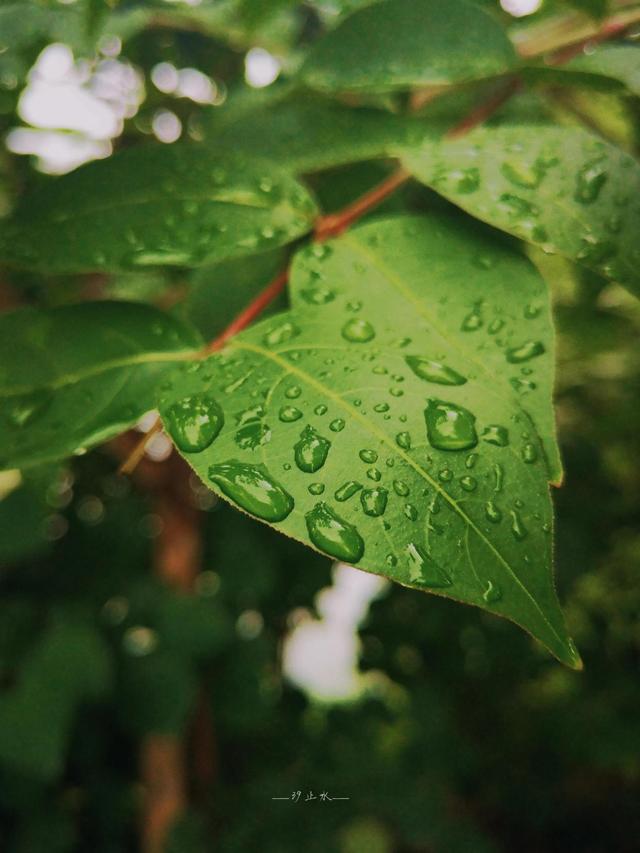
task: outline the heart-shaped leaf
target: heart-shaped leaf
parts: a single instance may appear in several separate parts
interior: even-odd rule
[[[504,73],[517,64],[516,54],[503,28],[487,11],[465,0],[383,0],[355,12],[314,46],[302,70],[302,80],[311,87],[328,92],[343,91],[382,92],[419,86],[450,84],[490,77]]]
[[[553,587],[551,567],[552,512],[545,459],[557,470],[551,401],[553,342],[548,295],[544,282],[527,259],[467,222],[447,218],[398,216],[364,225],[329,243],[311,246],[297,256],[292,272],[292,310],[264,322],[233,339],[224,351],[205,361],[196,373],[178,371],[159,403],[164,422],[176,444],[205,483],[245,511],[329,555],[407,585],[477,605],[510,618],[530,631],[563,661],[576,666],[579,660],[568,638]]]
[[[202,145],[177,144],[169,146],[139,146],[103,161],[96,161],[54,181],[24,200],[6,227],[2,243],[2,256],[6,262],[51,273],[133,269],[161,265],[197,266],[276,247],[291,241],[308,231],[318,210],[307,190],[287,173],[271,164],[233,154],[216,152]]]
[[[613,146],[578,128],[533,127],[519,126],[477,130],[458,140],[436,142],[426,141],[421,148],[405,152],[403,163],[417,178],[473,215],[528,242],[540,245],[546,252],[556,252],[626,286],[634,293],[640,293],[640,251],[637,238],[640,221],[640,166],[635,159]]]
[[[23,468],[62,458],[86,447],[106,440],[127,428],[154,405],[158,384],[177,362],[192,358],[203,343],[197,333],[168,315],[150,306],[125,302],[91,302],[46,310],[25,309],[0,316],[0,468]]]

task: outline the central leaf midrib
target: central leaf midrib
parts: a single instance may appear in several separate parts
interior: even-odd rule
[[[277,354],[261,347],[244,341],[235,340],[230,343],[230,348],[244,349],[271,360],[290,374],[295,375],[343,408],[353,418],[363,424],[365,428],[388,446],[433,487],[496,557],[528,598],[558,641],[564,646],[562,638],[550,622],[533,596],[517,575],[505,558],[460,507],[457,502],[449,495],[431,475],[410,457],[403,449],[398,447],[385,432],[381,431],[339,395],[334,394],[331,390],[309,374],[286,361]]]

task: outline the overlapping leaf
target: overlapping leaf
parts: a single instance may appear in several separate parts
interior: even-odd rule
[[[532,632],[563,661],[576,666],[579,660],[568,639],[553,587],[551,568],[552,515],[545,458],[557,469],[551,406],[553,342],[547,290],[529,261],[467,223],[436,217],[396,217],[364,225],[330,243],[312,246],[297,256],[292,273],[292,311],[265,321],[241,335],[194,372],[179,370],[161,400],[162,417],[176,444],[205,483],[245,511],[329,555],[407,585],[472,603],[512,619]]]
[[[485,78],[504,73],[516,64],[516,54],[503,28],[485,10],[465,0],[383,0],[355,12],[334,30],[325,35],[313,48],[302,70],[302,80],[313,88],[330,92],[341,91],[384,92],[418,86],[440,85]]]
[[[197,333],[157,309],[133,303],[92,302],[46,310],[26,309],[0,316],[0,469],[32,467],[47,461],[62,458],[121,432],[154,406],[157,386],[177,362],[191,358],[202,343]]]
[[[214,152],[203,145],[177,144],[170,146],[140,146],[103,161],[93,162],[49,184],[46,188],[25,199],[6,226],[1,248],[4,260],[17,265],[54,272],[77,272],[131,269],[168,264],[194,266],[247,254],[288,243],[310,229],[317,207],[304,187],[274,165],[228,153]]]
[[[615,147],[580,129],[518,126],[476,130],[462,139],[435,143],[427,141],[418,149],[405,152],[404,165],[419,179],[473,215],[528,242],[540,245],[546,252],[556,252],[626,286],[636,294],[640,292],[640,252],[637,236],[640,225],[640,166],[636,160]]]

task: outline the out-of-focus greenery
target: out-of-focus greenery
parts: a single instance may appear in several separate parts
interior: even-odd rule
[[[167,849],[174,853],[298,853],[512,853],[634,853],[640,837],[640,583],[640,405],[640,308],[625,290],[553,258],[533,256],[553,286],[559,351],[557,413],[566,480],[556,492],[556,578],[571,630],[585,662],[584,673],[566,670],[510,624],[488,614],[394,585],[372,607],[360,629],[362,670],[370,672],[365,693],[356,701],[334,706],[314,702],[282,678],[281,647],[296,608],[314,608],[314,597],[331,582],[330,562],[215,500],[193,480],[190,501],[199,514],[205,546],[194,594],[174,593],[155,577],[152,566],[161,520],[146,490],[118,474],[114,448],[102,447],[62,465],[0,474],[0,847],[8,853],[122,853],[137,850],[142,791],[138,759],[141,743],[150,735],[177,735],[190,745],[190,807],[175,826]],[[193,139],[202,139],[234,110],[251,112],[253,95],[242,81],[245,52],[255,44],[279,53],[287,70],[297,68],[300,47],[364,2],[308,2],[233,0],[191,8],[182,4],[80,1],[68,6],[51,1],[0,5],[0,42],[13,48],[0,54],[0,126],[3,132],[19,123],[15,109],[29,69],[46,43],[63,39],[81,56],[95,58],[95,45],[118,33],[126,56],[146,77],[147,97],[136,116],[126,121],[120,148],[150,135],[153,114],[161,107],[174,110]],[[100,295],[170,306],[212,338],[280,265],[280,252],[197,270],[183,279],[175,270],[113,275]],[[627,94],[536,90],[517,99],[502,115],[524,111],[529,122],[546,113],[567,124],[585,121],[631,152],[638,151],[638,99]],[[160,93],[149,81],[150,69],[159,62],[199,68],[230,94],[227,105],[207,107]],[[309,180],[326,211],[355,198],[387,173],[385,162],[371,162],[320,171]],[[40,306],[66,304],[92,293],[96,282],[82,277],[48,279],[11,271],[6,290]],[[0,206],[23,188],[50,181],[25,161],[0,153]],[[210,713],[215,761],[212,782],[198,784],[194,710],[200,701]],[[413,184],[385,203],[381,211],[438,210],[448,203]],[[548,0],[532,26],[568,5]],[[222,291],[214,312],[205,291],[218,283]],[[603,3],[573,3],[601,15]],[[300,801],[273,801],[299,790]],[[435,110],[458,112],[458,105],[446,102]],[[321,791],[348,801],[321,801]]]

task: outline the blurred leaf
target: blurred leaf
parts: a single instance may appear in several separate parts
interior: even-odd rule
[[[25,198],[6,227],[1,253],[8,263],[53,272],[113,271],[160,265],[195,266],[253,253],[290,242],[310,229],[317,207],[303,186],[271,164],[230,154],[222,155],[202,145],[176,144],[170,146],[136,147],[108,159],[90,163]]]
[[[382,92],[415,87],[448,84],[489,77],[504,73],[517,65],[516,54],[501,26],[487,12],[466,0],[450,0],[445,4],[435,0],[383,0],[353,14],[314,46],[302,69],[302,80],[313,88],[329,92],[342,91]]]
[[[292,271],[292,312],[264,322],[233,339],[224,353],[208,360],[192,376],[179,372],[161,398],[161,411],[166,429],[204,482],[245,511],[329,555],[410,586],[471,603],[508,617],[527,628],[563,661],[575,666],[579,662],[566,633],[551,581],[551,511],[543,446],[547,447],[553,472],[558,474],[551,406],[553,340],[545,285],[527,261],[484,234],[442,218],[398,217],[365,225],[326,245],[317,245],[298,255]],[[425,455],[425,425],[430,446]]]
[[[640,293],[639,254],[636,237],[640,220],[640,166],[632,157],[581,129],[519,126],[476,130],[461,139],[435,143],[427,142],[418,150],[405,152],[404,165],[420,180],[473,215],[524,240],[565,256],[611,279],[618,280],[635,293]]]
[[[3,400],[3,410],[0,418],[1,468],[33,467],[45,461],[60,459],[88,446],[104,441],[127,428],[154,405],[157,386],[176,362],[191,359],[202,343],[196,331],[151,306],[124,302],[90,302],[45,310],[25,309],[0,316],[0,396]]]

